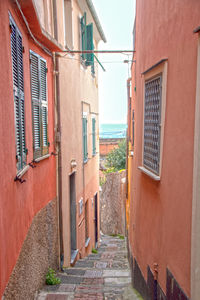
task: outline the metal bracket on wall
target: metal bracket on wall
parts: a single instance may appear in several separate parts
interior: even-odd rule
[[[34,163],[32,162],[28,164],[30,165],[29,166],[32,168],[36,168],[36,166],[32,164]]]
[[[14,179],[15,182],[18,181],[22,184],[22,183],[26,182],[26,180],[21,178],[21,177],[16,176]]]
[[[52,152],[51,151],[51,155],[56,156],[58,155],[58,153]]]

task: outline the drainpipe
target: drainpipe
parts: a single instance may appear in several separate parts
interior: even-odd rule
[[[59,73],[59,59],[56,55],[56,53],[55,52],[53,57],[54,67],[54,73],[55,95],[55,100],[57,112],[56,140],[58,157],[57,162],[57,185],[58,207],[58,214],[59,232],[60,260],[59,258],[60,264],[60,268],[62,272],[63,270],[64,258],[63,235],[63,224],[62,203],[62,161],[61,140],[61,127],[60,106],[60,94]],[[54,36],[57,41],[58,39],[57,16],[57,9],[56,0],[53,1],[54,19]]]
[[[58,206],[59,214],[59,230],[60,250],[60,268],[63,272],[64,255],[63,238],[63,224],[62,203],[62,161],[61,140],[61,131],[60,102],[60,96],[59,75],[59,61],[58,56],[57,58],[55,54],[54,59],[54,64],[55,84],[55,93],[57,109],[57,123],[56,134],[57,150],[58,154],[57,165],[57,178],[58,190],[59,208]]]
[[[127,109],[128,107],[127,112],[127,121],[128,125],[127,132],[127,143],[126,160],[126,198],[128,198],[128,161],[129,147],[130,131],[130,111],[131,107],[130,94],[130,85],[131,87],[130,83],[132,79],[133,78],[128,78],[127,81]]]

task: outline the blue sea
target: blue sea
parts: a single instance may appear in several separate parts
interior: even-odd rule
[[[127,124],[100,124],[100,138],[108,139],[115,138],[125,138],[126,136],[126,134]]]

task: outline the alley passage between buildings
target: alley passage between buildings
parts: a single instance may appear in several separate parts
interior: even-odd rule
[[[97,254],[91,254],[87,257],[76,262],[75,266],[70,268],[65,269],[64,273],[58,273],[61,280],[61,284],[57,286],[45,286],[43,290],[40,291],[37,300],[54,300],[85,299],[89,300],[94,299],[101,300],[119,300],[124,299],[139,300],[143,299],[136,294],[131,284],[131,276],[127,258],[126,241],[121,239],[118,237],[114,237],[103,235],[101,238],[101,243]]]

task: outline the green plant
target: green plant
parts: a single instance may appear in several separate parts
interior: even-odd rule
[[[113,149],[107,156],[106,159],[106,167],[113,172],[115,172],[126,168],[126,139],[124,139],[119,143],[118,148]]]
[[[61,282],[61,280],[57,277],[56,276],[56,272],[51,268],[49,268],[47,273],[46,276],[46,284],[49,285],[53,285],[60,284]]]
[[[117,238],[124,240],[124,236],[120,234],[116,235],[119,237]]]
[[[97,254],[98,252],[98,250],[94,248],[92,248],[92,253]]]
[[[119,237],[117,238],[124,240],[125,237],[123,235],[119,234],[111,234],[111,236],[115,237]]]
[[[106,181],[106,177],[104,176],[105,177],[100,177],[100,186],[104,186],[103,185]]]

